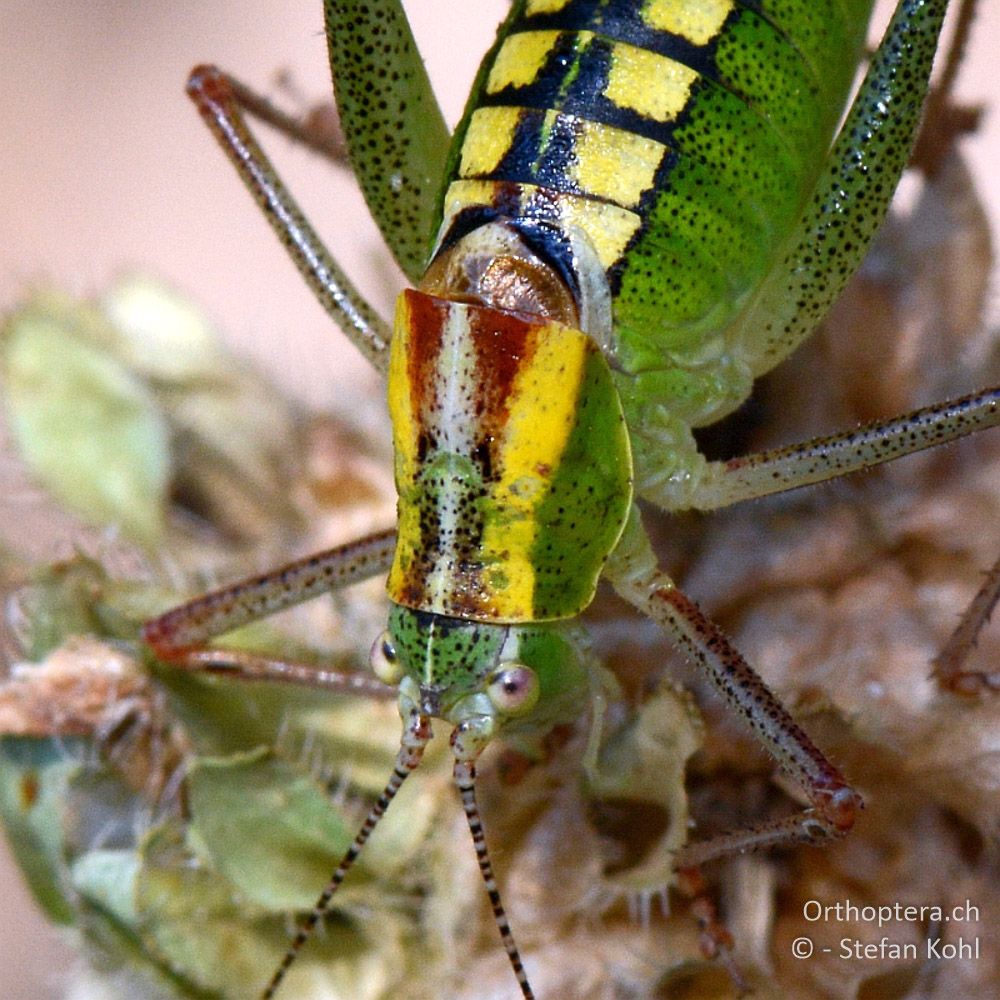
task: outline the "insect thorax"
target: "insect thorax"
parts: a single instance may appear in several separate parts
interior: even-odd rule
[[[428,272],[423,291],[404,291],[397,306],[389,375],[389,404],[393,423],[399,503],[399,535],[388,587],[392,601],[415,610],[483,622],[532,622],[576,616],[590,601],[605,559],[621,533],[631,500],[630,446],[621,407],[602,348],[579,325],[594,324],[602,306],[572,293],[556,274],[499,223],[440,255]]]

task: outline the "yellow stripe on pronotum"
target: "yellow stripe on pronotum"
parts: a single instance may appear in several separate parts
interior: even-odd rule
[[[491,490],[496,506],[505,513],[486,524],[482,541],[484,561],[500,568],[505,586],[494,591],[499,616],[506,620],[527,620],[534,611],[535,568],[532,553],[540,528],[535,512],[549,489],[575,421],[583,367],[592,342],[584,333],[551,323],[537,331],[537,342],[529,363],[518,370],[510,398],[510,416],[501,436],[499,479]]]

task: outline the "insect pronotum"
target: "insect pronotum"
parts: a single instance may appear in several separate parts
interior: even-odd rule
[[[747,849],[843,837],[854,825],[862,799],[785,710],[726,637],[657,565],[636,500],[673,510],[708,510],[843,475],[1000,423],[1000,389],[989,389],[862,428],[724,463],[703,459],[690,432],[733,411],[749,395],[754,378],[773,367],[811,333],[860,261],[884,215],[911,148],[947,3],[943,0],[901,0],[840,131],[835,131],[865,39],[870,0],[850,0],[833,9],[804,0],[517,0],[488,54],[451,147],[399,2],[327,0],[326,23],[338,103],[355,171],[387,243],[416,287],[401,294],[391,330],[351,286],[288,195],[244,123],[241,107],[260,109],[242,87],[211,66],[193,71],[188,91],[309,283],[341,329],[387,379],[394,437],[399,526],[191,601],[145,625],[144,636],[159,658],[182,668],[318,685],[310,670],[205,645],[241,623],[388,570],[389,627],[372,645],[373,680],[325,674],[324,686],[373,693],[396,688],[403,730],[395,768],[350,848],[262,996],[271,997],[402,783],[421,761],[434,717],[450,723],[455,778],[500,936],[523,997],[534,996],[501,901],[476,804],[476,762],[486,745],[507,735],[539,735],[583,713],[591,688],[577,615],[590,603],[600,576],[660,627],[713,684],[801,790],[809,806],[788,818],[687,846],[675,861],[694,881],[701,863]],[[727,933],[703,906],[706,947],[728,957]],[[946,683],[973,690],[993,679],[965,671],[960,650]]]

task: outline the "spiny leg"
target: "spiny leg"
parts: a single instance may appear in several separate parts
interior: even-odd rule
[[[430,719],[412,707],[405,718],[402,737],[393,772],[382,793],[372,807],[349,849],[333,874],[328,884],[319,897],[313,909],[296,934],[277,969],[261,995],[261,1000],[270,1000],[275,994],[286,973],[313,932],[318,922],[328,908],[335,894],[375,828],[405,780],[419,765],[432,734]]]
[[[365,675],[319,670],[311,666],[267,658],[242,651],[206,647],[206,643],[214,637],[336,589],[340,589],[388,570],[395,543],[395,531],[385,531],[296,561],[278,569],[206,594],[171,610],[144,625],[142,637],[159,659],[185,670],[223,673],[236,679],[280,681],[380,697],[393,697],[395,690]]]
[[[453,778],[460,795],[472,838],[479,868],[485,885],[495,922],[505,950],[522,993],[523,1000],[534,1000],[534,993],[531,987],[502,902],[490,859],[475,794],[476,760],[488,740],[486,736],[477,732],[475,721],[471,720],[456,727],[451,736],[451,744],[455,758]]]
[[[862,427],[727,461],[707,463],[702,474],[693,485],[687,499],[691,508],[710,510],[836,478],[961,438],[966,435],[1000,425],[1000,387],[992,387],[964,397],[919,409],[888,420],[874,422]]]
[[[691,845],[677,854],[677,868],[695,867],[711,859],[758,849],[795,843],[811,843],[844,836],[851,828],[863,802],[836,767],[815,746],[729,640],[659,568],[635,508],[624,535],[608,563],[606,573],[619,595],[660,625],[712,684],[805,794],[811,805],[805,812]]]
[[[948,2],[944,0],[900,0],[879,47],[874,54],[843,125],[830,150],[811,197],[783,252],[781,262],[766,279],[734,332],[756,377],[775,366],[814,330],[858,266],[883,220],[912,148]]]
[[[1000,386],[954,400],[920,409],[889,420],[872,423],[861,428],[723,462],[710,462],[690,494],[691,507],[708,510],[825,481],[875,466],[1000,424]],[[1000,688],[1000,675],[993,671],[966,671],[963,666],[1000,595],[1000,566],[998,562],[964,614],[959,625],[934,662],[934,675],[941,687],[964,695]]]
[[[380,373],[387,371],[390,330],[341,270],[285,187],[248,128],[241,110],[241,96],[247,90],[212,66],[198,66],[190,74],[187,90],[208,125],[266,216],[297,267],[323,306],[344,333]]]

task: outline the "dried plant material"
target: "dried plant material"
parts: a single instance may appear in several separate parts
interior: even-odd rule
[[[168,429],[149,388],[122,364],[87,341],[89,332],[104,326],[103,318],[91,307],[81,307],[59,295],[41,295],[9,319],[2,332],[4,396],[10,424],[18,450],[42,485],[75,513],[86,512],[97,523],[118,523],[126,534],[150,548],[161,542],[169,472]],[[95,466],[106,470],[103,476],[93,476]]]
[[[111,525],[152,553],[164,543],[169,502],[206,523],[234,544],[255,540],[294,518],[288,492],[301,451],[295,409],[262,377],[225,355],[214,330],[198,309],[162,283],[143,275],[124,276],[97,303],[77,302],[55,291],[41,291],[7,320],[0,336],[4,397],[15,446],[34,478],[62,504],[94,525]]]
[[[742,972],[757,998],[799,1000],[983,1000],[997,996],[1000,968],[989,934],[1000,900],[995,839],[1000,813],[1000,702],[943,695],[930,676],[931,663],[997,553],[999,443],[996,432],[841,482],[702,518],[666,518],[659,531],[665,559],[864,795],[867,806],[850,838],[827,849],[801,848],[718,863],[710,868]],[[390,773],[401,726],[394,704],[188,675],[155,663],[136,639],[141,621],[180,598],[174,589],[108,573],[99,561],[80,559],[49,571],[21,590],[11,647],[19,661],[0,694],[0,811],[33,891],[55,920],[78,927],[88,952],[104,970],[80,996],[244,998],[267,980],[289,941],[288,909],[307,910]],[[479,798],[504,897],[537,993],[542,998],[716,1000],[736,995],[725,969],[700,956],[697,929],[673,883],[672,854],[685,840],[787,813],[792,807],[771,762],[694,679],[706,723],[662,672],[678,659],[657,630],[603,594],[587,615],[596,659],[618,677],[594,685],[610,706],[552,734],[531,758],[489,750],[482,763]],[[744,449],[792,440],[943,397],[997,376],[997,339],[977,326],[990,262],[984,223],[960,161],[942,164],[911,220],[896,220],[826,331],[763,386],[760,420]],[[452,784],[446,741],[439,738],[380,825],[322,927],[293,968],[286,990],[298,998],[508,1000],[513,988]],[[280,441],[263,434],[264,456],[213,433],[257,396],[212,396],[216,366],[231,367],[175,304],[162,313],[155,290],[135,286],[105,304],[116,325],[159,339],[165,314],[192,348],[188,363],[161,370],[139,350],[129,363],[155,384],[198,382],[176,418],[203,444],[178,453],[175,481],[209,483],[206,456],[283,492],[263,517],[223,498],[210,545],[196,547],[177,509],[163,522],[170,576],[200,584],[225,560],[229,576],[255,569],[271,546],[308,549],[387,524],[393,499],[383,441],[368,432],[368,403],[342,399],[343,412],[292,426],[297,458],[288,468],[274,458]],[[359,669],[386,613],[380,581],[235,633],[230,644],[342,669]],[[1000,637],[984,630],[973,664],[996,663]],[[926,216],[934,217],[935,245],[928,253]],[[211,482],[204,494],[224,498],[227,487]],[[250,540],[233,555],[227,536]],[[263,524],[273,539],[254,546]]]
[[[684,586],[711,612],[823,749],[829,752],[865,796],[866,808],[848,839],[826,850],[805,849],[761,861],[775,871],[774,934],[765,953],[786,998],[845,1000],[994,997],[1000,982],[1000,963],[988,929],[1000,903],[995,843],[1000,813],[1000,703],[989,696],[973,701],[942,692],[932,677],[932,663],[981,585],[1000,548],[1000,438],[991,432],[839,482],[714,515],[689,556]],[[751,447],[765,447],[914,406],[998,379],[1000,341],[980,324],[991,258],[983,214],[956,155],[926,187],[912,215],[889,225],[859,276],[818,337],[764,383],[766,419]],[[761,756],[707,696],[713,736],[699,782],[744,781],[744,791],[732,803],[758,817]],[[1000,659],[1000,637],[994,624],[982,632],[967,668],[993,670]],[[739,943],[742,927],[759,926],[759,901],[734,901],[727,915]],[[917,916],[894,918],[880,927],[863,908],[896,906],[917,906]],[[811,957],[796,957],[792,947],[799,938],[811,941]]]
[[[131,715],[149,715],[152,711],[153,689],[148,679],[127,656],[86,636],[69,639],[40,665],[14,667],[8,680],[0,690],[0,731],[7,735],[41,737],[89,735],[113,730],[122,718]]]

